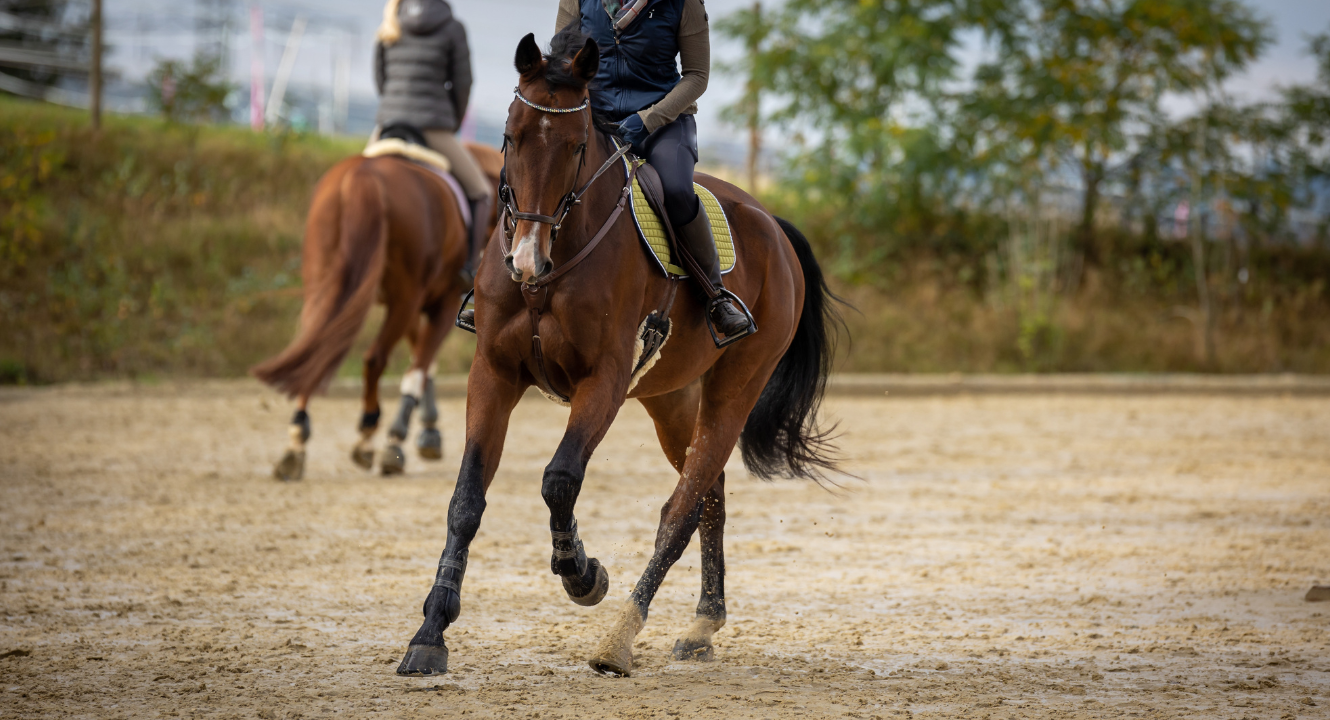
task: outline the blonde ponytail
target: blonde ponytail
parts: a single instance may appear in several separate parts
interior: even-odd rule
[[[387,0],[384,8],[383,19],[376,33],[376,39],[385,46],[391,46],[400,39],[401,31],[398,15],[400,0]]]

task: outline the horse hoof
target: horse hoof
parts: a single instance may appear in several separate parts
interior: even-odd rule
[[[298,481],[302,479],[305,460],[305,452],[288,449],[279,462],[275,465],[273,473],[275,478],[282,481]]]
[[[417,445],[419,454],[422,459],[433,460],[439,460],[443,458],[442,438],[441,433],[435,428],[426,428],[421,431],[418,438]]]
[[[372,449],[368,449],[357,446],[352,449],[351,458],[355,464],[367,470],[372,468],[374,453]]]
[[[607,594],[609,587],[608,573],[596,558],[589,558],[588,563],[588,575],[594,575],[594,581],[589,591],[583,591],[578,578],[566,576],[561,578],[566,592],[571,600],[576,604],[589,607],[599,604]]]
[[[615,652],[602,654],[589,660],[589,666],[599,674],[617,677],[630,677],[633,662],[631,650],[627,647],[621,647]]]
[[[409,676],[420,677],[441,675],[447,672],[448,655],[449,651],[445,645],[434,646],[413,644],[409,646],[408,651],[397,669],[396,674],[400,676]]]
[[[406,457],[401,447],[396,442],[385,447],[382,457],[380,466],[382,475],[387,476],[402,474],[405,468]]]
[[[685,639],[678,639],[675,644],[672,653],[673,659],[683,661],[714,661],[714,649],[710,641],[702,642]]]

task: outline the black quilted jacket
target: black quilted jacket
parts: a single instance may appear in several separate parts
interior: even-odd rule
[[[450,5],[444,0],[402,0],[398,14],[402,36],[393,45],[386,47],[380,42],[375,45],[375,80],[381,100],[376,119],[380,126],[393,122],[406,122],[422,130],[434,129],[456,130],[466,112],[472,83],[469,49],[464,26],[454,18]]]

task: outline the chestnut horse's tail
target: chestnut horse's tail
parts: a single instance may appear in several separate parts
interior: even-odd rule
[[[377,297],[380,280],[384,270],[388,230],[387,206],[380,179],[362,165],[341,176],[334,187],[319,190],[307,221],[305,262],[315,267],[306,269],[305,298],[297,336],[282,353],[250,369],[258,379],[293,397],[306,396],[324,389],[349,351]]]
[[[764,479],[782,476],[822,480],[824,471],[838,472],[831,428],[824,430],[819,427],[817,417],[834,351],[836,326],[842,323],[833,303],[842,302],[830,291],[808,241],[800,231],[783,218],[775,219],[793,247],[804,275],[805,289],[802,311],[793,340],[775,369],[747,420],[741,435],[742,458],[749,472]]]

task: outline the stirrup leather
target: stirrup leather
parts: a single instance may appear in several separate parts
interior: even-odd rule
[[[707,304],[704,312],[704,316],[715,346],[719,349],[724,348],[744,338],[757,332],[758,327],[750,311],[740,298],[732,292],[723,288],[717,288],[715,297],[711,298]],[[717,332],[711,316],[713,309],[722,302],[729,300],[748,319],[748,327],[742,332],[722,338]]]
[[[474,292],[474,287],[464,295],[455,320],[455,326],[460,329],[476,335],[476,328],[473,322],[465,322],[462,317],[468,305],[473,302]]]

